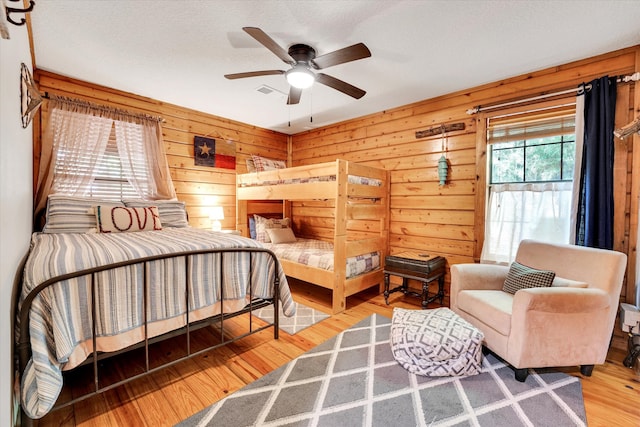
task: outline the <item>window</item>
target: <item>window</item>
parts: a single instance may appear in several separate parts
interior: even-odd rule
[[[487,131],[488,157],[488,199],[485,224],[485,240],[481,257],[483,262],[509,263],[513,260],[521,239],[531,238],[558,243],[567,243],[569,239],[571,206],[575,157],[575,113],[573,109],[562,108],[558,110],[541,113],[529,113],[504,117],[494,117],[489,120]]]
[[[533,124],[517,124],[503,127],[497,126],[490,130],[489,160],[490,164],[489,184],[539,182],[572,181],[575,161],[575,137],[574,130],[575,126],[573,117],[540,122]]]
[[[139,198],[138,193],[127,178],[124,172],[115,135],[115,125],[111,125],[108,141],[103,155],[93,160],[95,153],[84,152],[74,158],[70,152],[63,147],[58,151],[54,179],[58,184],[55,189],[60,192],[65,193],[62,183],[69,181],[70,175],[76,175],[83,183],[77,193],[83,196],[116,201]],[[146,170],[146,165],[142,163],[135,166]],[[145,188],[149,188],[147,181]]]
[[[156,180],[152,169],[158,158],[159,153],[153,153],[152,146],[160,144],[154,139],[155,131],[149,131],[144,123],[116,120],[110,118],[75,112],[67,112],[57,109],[52,112],[52,121],[56,123],[66,135],[60,135],[53,147],[55,162],[53,168],[53,192],[75,196],[99,198],[105,200],[119,200],[139,198],[151,200],[157,198]]]

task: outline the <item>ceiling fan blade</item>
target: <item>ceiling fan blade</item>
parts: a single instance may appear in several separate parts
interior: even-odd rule
[[[224,75],[225,78],[230,79],[235,79],[251,77],[270,75],[276,75],[286,73],[282,70],[265,70],[263,71],[246,72],[240,73],[228,74]]]
[[[367,92],[350,84],[331,76],[321,73],[316,73],[316,81],[339,91],[354,98],[359,99],[365,95]]]
[[[294,88],[296,87],[291,86],[287,102],[287,105],[298,104],[300,100],[302,89]]]
[[[293,65],[296,62],[289,56],[288,52],[275,42],[272,38],[259,28],[253,27],[243,27],[243,30],[268,49],[286,63]]]
[[[371,52],[362,42],[354,45],[325,54],[314,58],[311,62],[313,67],[317,69],[321,69],[336,65],[361,59],[371,56]]]

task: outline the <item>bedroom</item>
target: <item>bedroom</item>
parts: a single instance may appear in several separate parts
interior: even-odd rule
[[[117,90],[106,87],[101,79],[88,79],[88,83],[42,70],[35,74],[42,91],[62,91],[74,96],[91,93],[91,101],[108,104],[116,96],[121,106],[163,116],[167,121],[164,126],[168,157],[179,199],[187,201],[191,226],[208,228],[210,224],[208,210],[213,204],[225,207],[224,229],[235,229],[235,172],[223,170],[192,167],[193,136],[211,135],[237,140],[238,172],[243,172],[244,161],[250,153],[289,160],[294,166],[343,158],[392,170],[389,246],[392,253],[411,248],[445,256],[449,265],[479,258],[478,237],[476,166],[477,158],[475,117],[466,114],[466,109],[479,105],[499,103],[515,98],[534,96],[543,92],[569,88],[605,75],[626,75],[638,70],[638,41],[604,51],[601,55],[556,63],[553,68],[534,66],[531,73],[501,80],[493,79],[485,85],[465,85],[465,90],[410,104],[402,103],[378,113],[294,135],[290,142],[284,133],[261,129],[235,121],[160,101],[153,96],[137,96],[135,90]],[[2,65],[2,289],[5,296],[15,292],[16,267],[26,252],[31,231],[32,157],[30,132],[20,129],[19,113],[13,102],[19,94],[16,82],[19,62],[31,63],[30,50],[25,29],[12,28],[10,41],[1,40]],[[621,143],[624,167],[616,169],[625,177],[617,191],[622,195],[626,209],[620,213],[616,225],[616,246],[631,255],[636,230],[630,224],[637,224],[637,209],[629,201],[638,199],[632,184],[638,182],[637,154],[629,145]],[[450,182],[444,187],[437,186],[436,166],[442,150],[442,137],[415,139],[415,132],[442,124],[464,122],[467,129],[449,135]],[[623,112],[619,125],[626,124],[636,117],[640,100],[633,85],[620,85],[619,102]],[[1,384],[11,383],[11,355],[7,345],[2,351]],[[10,343],[12,333],[6,316],[2,324],[2,342]],[[621,300],[632,301],[634,283],[629,279]],[[347,316],[336,322],[335,328],[345,327],[355,319]],[[618,348],[624,348],[623,334],[618,330],[615,343]],[[4,402],[9,402],[11,390],[5,386],[1,395]],[[6,300],[3,312],[8,314],[10,305]],[[218,196],[213,202],[205,199],[211,194]],[[5,404],[2,411],[8,417]]]

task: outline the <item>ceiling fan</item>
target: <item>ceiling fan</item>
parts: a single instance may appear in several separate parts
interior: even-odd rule
[[[316,52],[311,46],[304,44],[293,44],[286,50],[277,44],[272,38],[259,28],[253,27],[243,27],[243,30],[285,62],[293,67],[288,70],[268,70],[238,73],[224,75],[228,79],[235,79],[269,75],[284,74],[291,85],[287,104],[297,104],[300,100],[302,89],[308,88],[315,82],[328,86],[354,98],[359,99],[365,95],[365,91],[341,80],[323,73],[315,73],[311,70],[321,70],[329,67],[365,58],[372,56],[369,50],[362,42],[316,57]]]

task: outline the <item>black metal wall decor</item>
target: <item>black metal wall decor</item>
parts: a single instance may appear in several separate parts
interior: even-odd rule
[[[20,13],[25,14],[32,11],[35,5],[35,1],[31,0],[29,6],[25,9],[5,6],[5,13],[7,21],[17,26],[25,25],[26,20],[23,16],[19,22],[12,19],[11,16],[12,13]],[[22,0],[8,0],[11,2],[18,2],[22,3]]]

